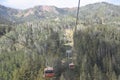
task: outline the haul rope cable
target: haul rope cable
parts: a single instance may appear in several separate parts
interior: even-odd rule
[[[80,0],[79,0],[78,5],[77,11],[76,22],[75,31],[76,33],[78,22],[79,18],[79,14],[80,6]]]

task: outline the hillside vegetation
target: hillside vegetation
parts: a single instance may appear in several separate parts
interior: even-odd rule
[[[0,5],[0,22],[1,20],[0,27],[0,80],[45,80],[43,76],[44,69],[48,66],[53,67],[55,75],[53,78],[47,80],[120,80],[120,23],[120,6],[113,5],[108,3],[103,2],[99,3],[91,4],[80,8],[80,13],[79,18],[80,18],[79,22],[77,26],[77,32],[74,31],[76,18],[75,15],[76,8],[59,8],[52,6],[36,6],[36,7],[24,10],[20,10],[9,8]],[[69,66],[70,63],[74,63],[74,69],[71,69]],[[72,52],[69,54],[66,52]]]
[[[79,70],[79,75],[78,75],[80,80],[119,80],[120,74],[120,65],[119,67],[120,58],[119,60],[120,54],[120,28],[106,25],[93,25],[90,27],[86,27],[88,28],[81,29],[74,34],[74,42],[75,50],[78,56],[77,55],[77,60],[76,60],[78,65],[77,66]]]

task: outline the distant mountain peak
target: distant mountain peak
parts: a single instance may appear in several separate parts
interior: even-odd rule
[[[109,4],[111,3],[105,2],[101,2],[101,4]]]
[[[95,4],[104,5],[108,5],[117,6],[117,5],[107,2],[99,2],[97,3],[92,4],[94,5]]]
[[[35,7],[23,10],[19,10],[10,8],[0,5],[0,16],[4,17],[2,18],[6,20],[8,20],[6,19],[13,21],[20,21],[22,22],[27,21],[31,20],[30,21],[34,20],[39,19],[54,18],[59,17],[70,15],[75,16],[76,14],[77,7],[76,9],[76,7],[70,8],[58,8],[54,6],[50,6],[46,5],[35,6]],[[116,16],[118,17],[120,16],[119,12],[120,14],[120,6],[118,6],[105,2],[100,2],[98,3],[91,4],[81,7],[80,11],[80,15],[81,19],[93,18],[94,16],[96,19],[96,15],[101,16],[99,17],[103,17],[107,20],[112,20],[108,18],[115,18]]]
[[[41,6],[40,10],[41,9],[43,11],[52,12],[56,11],[56,7],[51,6],[47,6],[45,5],[46,6]]]

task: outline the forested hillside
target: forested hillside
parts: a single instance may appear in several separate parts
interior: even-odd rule
[[[79,69],[79,75],[78,75],[80,80],[119,80],[120,78],[120,58],[119,60],[120,54],[120,28],[111,26],[109,25],[92,25],[92,26],[85,28],[83,28],[78,31],[74,34],[74,42],[75,50],[78,56],[77,55],[77,60],[76,60],[78,65],[77,66]]]
[[[0,5],[0,63],[0,80],[120,80],[120,13],[119,15],[120,10],[120,6],[113,5],[108,3],[103,2],[99,3],[92,4],[82,7],[81,7],[77,29],[78,30],[74,31],[76,18],[76,8],[58,8],[54,6],[36,6],[36,7],[24,10],[19,10],[8,8]],[[44,69],[49,66],[54,68],[54,77],[45,79],[44,74],[45,74]],[[70,64],[74,66],[71,69]]]
[[[0,59],[1,63],[0,68],[1,72],[0,74],[0,78],[4,80],[25,80],[23,79],[32,80],[42,80],[43,78],[43,71],[47,63],[49,66],[53,66],[58,70],[56,74],[57,75],[59,79],[61,73],[59,71],[58,65],[61,65],[55,62],[57,62],[61,63],[61,59],[64,59],[66,56],[65,51],[66,53],[66,46],[64,45],[66,42],[66,40],[64,36],[64,29],[69,29],[75,25],[71,22],[68,22],[71,24],[66,24],[65,21],[67,18],[62,21],[64,22],[58,21],[48,20],[38,22],[30,23],[26,23],[18,25],[13,26],[11,31],[1,36],[0,41]],[[47,24],[46,22],[47,21]],[[61,25],[62,24],[64,25]]]

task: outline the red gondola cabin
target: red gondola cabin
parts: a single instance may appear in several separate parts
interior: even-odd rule
[[[70,63],[69,66],[70,69],[74,69],[75,67],[74,63]]]
[[[55,73],[54,74],[54,69],[52,67],[48,67],[44,69],[44,78],[50,78],[54,77]]]

